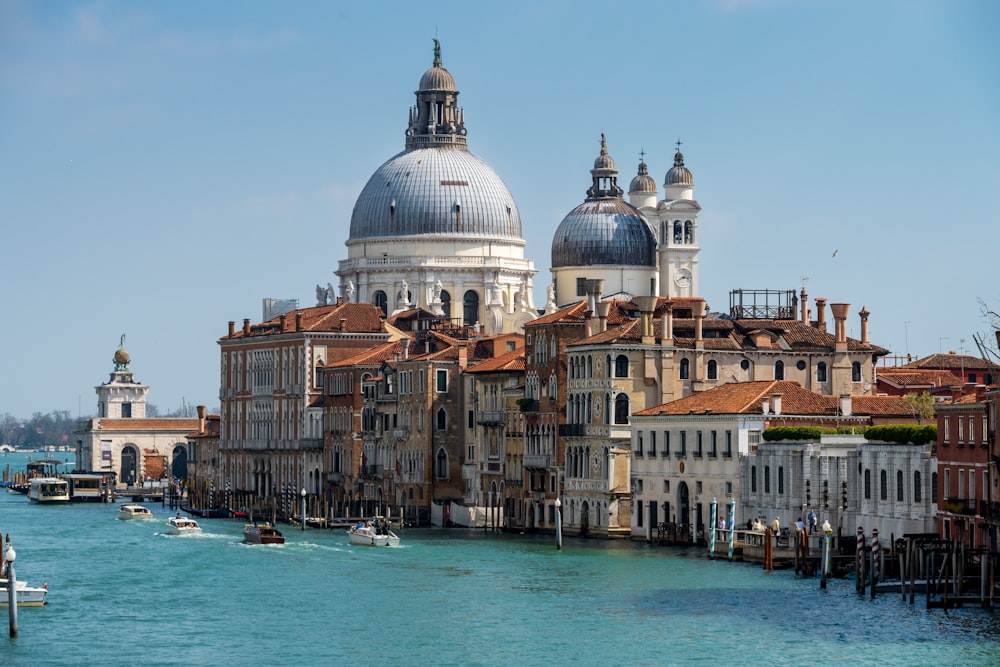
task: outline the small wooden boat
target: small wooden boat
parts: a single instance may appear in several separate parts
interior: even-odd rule
[[[183,505],[180,508],[187,513],[202,518],[229,518],[231,514],[229,508],[215,508],[201,509]]]
[[[154,518],[153,513],[147,508],[141,505],[135,504],[123,504],[118,511],[118,518],[121,520],[148,520]]]
[[[285,539],[282,533],[268,523],[261,525],[254,523],[245,525],[243,532],[244,541],[248,543],[257,544],[284,544]]]
[[[170,517],[167,522],[168,531],[174,535],[181,535],[200,534],[202,530],[196,521],[192,519],[183,517],[179,515]]]

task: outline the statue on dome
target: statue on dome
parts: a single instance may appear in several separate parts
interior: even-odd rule
[[[337,299],[335,290],[331,283],[328,283],[326,288],[327,302],[330,305],[335,304]]]
[[[441,66],[441,51],[439,39],[433,38],[434,46],[434,66]]]
[[[437,280],[434,285],[432,289],[432,303],[441,303],[441,294],[443,290],[443,286],[440,280]]]
[[[409,305],[409,289],[408,282],[404,279],[401,283],[401,287],[397,298],[399,303],[400,304]]]
[[[349,280],[345,288],[345,294],[348,302],[353,302],[355,293],[355,286],[353,281]]]
[[[325,288],[318,284],[316,286],[316,297],[317,301],[316,306],[322,306],[327,305],[327,293]]]

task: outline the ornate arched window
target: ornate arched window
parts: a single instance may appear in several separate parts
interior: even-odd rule
[[[449,292],[443,289],[440,294],[440,300],[442,305],[442,309],[446,318],[451,318],[451,297]]]
[[[448,458],[446,449],[442,448],[438,450],[436,458],[436,477],[439,479],[446,479],[448,476]]]
[[[387,296],[385,292],[381,290],[377,290],[373,296],[372,303],[381,310],[384,317],[387,316]]]
[[[618,355],[615,360],[615,377],[624,378],[629,377],[629,361],[627,355]]]
[[[679,379],[684,380],[689,379],[690,371],[690,361],[686,358],[680,359],[679,370]]]
[[[624,393],[619,393],[615,399],[615,424],[629,424],[629,400],[628,395]]]
[[[468,325],[472,325],[479,321],[479,305],[480,301],[478,293],[472,290],[467,290],[464,296],[463,303],[463,324]]]
[[[783,361],[779,360],[774,363],[774,380],[784,380],[784,365]]]
[[[718,379],[718,366],[716,360],[709,360],[707,366],[707,379],[712,380]]]

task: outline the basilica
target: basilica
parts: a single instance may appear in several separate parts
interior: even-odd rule
[[[431,67],[422,73],[406,120],[403,150],[378,167],[360,192],[351,217],[346,257],[335,267],[336,282],[316,287],[316,306],[272,308],[267,301],[262,322],[231,322],[220,340],[220,427],[216,443],[201,435],[199,452],[211,452],[212,467],[193,457],[189,483],[266,499],[298,488],[314,517],[353,516],[391,512],[416,522],[551,530],[563,500],[567,531],[626,537],[653,518],[649,509],[666,501],[684,509],[681,524],[697,523],[699,498],[644,500],[640,491],[669,461],[658,457],[656,467],[637,466],[631,415],[730,383],[790,381],[817,395],[848,396],[872,393],[875,362],[888,351],[868,341],[868,310],[860,309],[861,339],[846,336],[850,304],[830,303],[833,331],[827,331],[827,300],[819,297],[811,308],[805,290],[734,291],[727,305],[713,308],[699,292],[698,202],[694,197],[694,179],[678,147],[659,191],[643,156],[625,192],[606,137],[601,136],[584,201],[552,225],[551,278],[540,283],[526,248],[518,206],[499,174],[469,149],[469,129],[453,75],[445,68],[436,39]],[[545,290],[545,303],[535,303],[535,286]]]

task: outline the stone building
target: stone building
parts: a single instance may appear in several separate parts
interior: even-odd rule
[[[124,334],[113,359],[114,367],[108,381],[94,388],[98,396],[97,417],[82,420],[72,436],[76,452],[76,470],[82,472],[96,472],[115,475],[118,487],[134,486],[149,480],[159,481],[167,477],[184,479],[188,476],[187,439],[189,434],[199,429],[199,420],[195,418],[171,418],[147,417],[147,395],[150,388],[136,380],[130,368],[131,358],[124,348]]]

